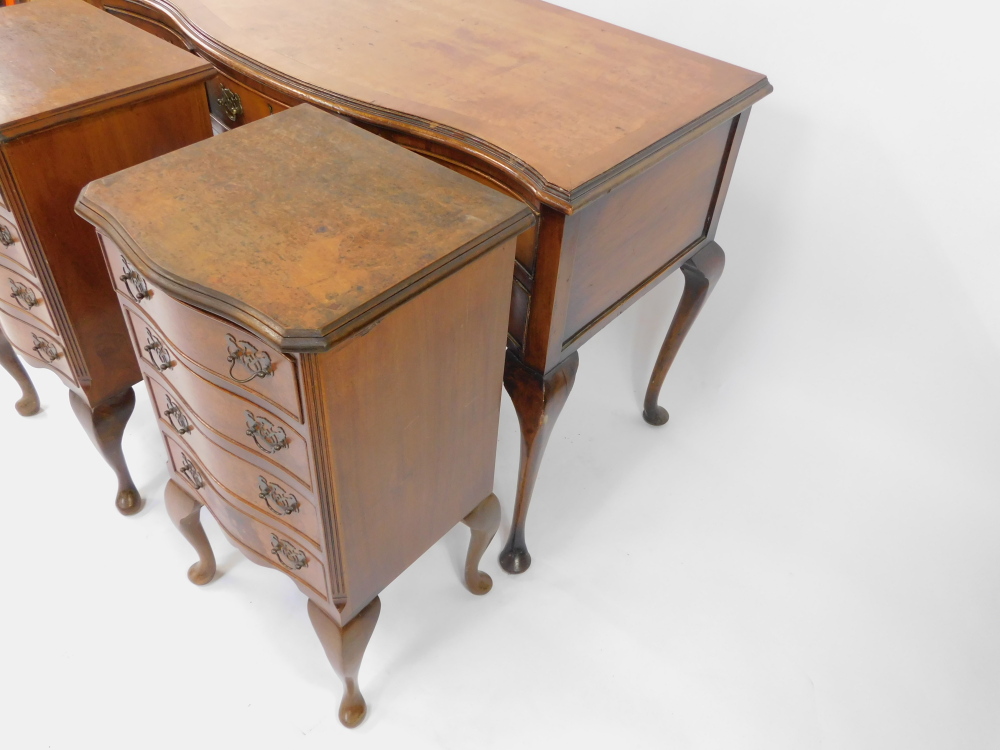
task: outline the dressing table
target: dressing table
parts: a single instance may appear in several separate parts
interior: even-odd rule
[[[684,293],[657,358],[645,397],[643,416],[650,425],[664,425],[669,415],[657,402],[664,378],[683,340],[723,270],[725,254],[714,239],[751,107],[772,90],[765,76],[538,0],[387,0],[374,6],[363,0],[111,0],[96,0],[110,13],[211,62],[217,72],[207,89],[217,129],[239,127],[303,101],[312,103],[526,203],[538,216],[537,229],[518,240],[509,319],[505,385],[518,415],[523,440],[513,527],[500,559],[505,571],[518,574],[531,564],[525,538],[526,515],[547,440],[574,383],[579,347],[672,271],[680,269],[685,279]]]

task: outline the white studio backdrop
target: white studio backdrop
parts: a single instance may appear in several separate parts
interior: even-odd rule
[[[665,748],[793,750],[992,750],[1000,745],[1000,304],[995,287],[1000,276],[996,8],[989,3],[868,2],[561,0],[569,8],[765,73],[776,91],[754,107],[717,239],[729,256],[725,273],[683,348],[663,391],[670,424],[653,429],[639,417],[644,384],[682,286],[677,273],[582,348],[578,381],[552,437],[529,517],[530,572],[510,578],[497,566],[498,538],[484,561],[496,584],[488,597],[472,598],[459,582],[467,531],[457,528],[391,585],[360,675],[370,717],[357,731],[342,729],[335,713],[342,690],[308,622],[304,598],[288,579],[245,561],[208,518],[221,576],[198,589],[184,575],[195,554],[169,523],[163,506],[164,452],[144,389],[125,436],[125,453],[148,506],[138,517],[121,518],[113,506],[115,481],[72,416],[65,390],[53,374],[32,370],[45,411],[27,420],[12,411],[19,391],[0,376],[0,447],[5,525],[0,600],[0,744],[4,748],[455,748]],[[495,485],[509,529],[518,457],[517,418],[504,396]]]

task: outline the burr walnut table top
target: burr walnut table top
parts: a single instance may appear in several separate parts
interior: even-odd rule
[[[288,3],[265,0],[141,0],[141,4],[165,13],[195,41],[254,76],[260,76],[324,98],[333,91],[347,110],[463,143],[474,152],[485,153],[532,185],[543,200],[573,210],[579,199],[624,163],[728,110],[738,113],[771,90],[765,76],[538,0],[381,0],[298,0]]]
[[[84,215],[98,207],[103,220],[117,225],[119,238],[127,242],[141,271],[173,295],[255,329],[286,350],[317,351],[366,324],[366,317],[411,295],[443,273],[532,225],[533,215],[525,205],[313,107],[301,105],[261,121],[91,183],[81,194],[79,209]]]
[[[136,34],[134,29],[78,0],[36,0],[0,13],[0,140],[87,114],[111,98],[119,105],[130,92],[137,98],[145,91],[157,87],[162,94],[172,81],[179,86],[204,77],[209,65],[146,35]]]

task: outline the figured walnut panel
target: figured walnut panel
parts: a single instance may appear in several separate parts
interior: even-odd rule
[[[158,373],[162,381],[147,376],[154,407],[181,438],[188,439],[209,431],[214,442],[239,446],[258,463],[284,471],[306,486],[311,488],[311,454],[307,440],[286,421],[246,400],[215,387],[194,375],[181,364],[169,372],[171,379],[162,376],[168,373]],[[254,422],[284,434],[286,446],[275,449],[265,442],[249,426]],[[166,413],[174,406],[178,407],[184,416],[171,420]],[[178,391],[173,389],[171,380],[176,383]],[[190,426],[186,432],[181,425]]]
[[[140,311],[142,320],[133,324],[137,341],[144,342],[143,327],[148,325],[184,360],[195,369],[207,371],[228,385],[241,391],[250,391],[297,421],[302,422],[301,402],[299,396],[295,361],[248,331],[176,300],[160,290],[154,290],[130,264],[126,264],[123,254],[110,239],[102,235],[101,239],[107,250],[107,261],[116,289],[126,301],[126,317],[135,316],[134,310]],[[267,374],[262,377],[255,376],[240,358],[230,360],[230,353],[239,350],[246,352],[251,365],[263,368],[266,362]],[[141,289],[146,289],[147,296],[136,298]],[[122,280],[129,274],[136,274],[135,280]]]
[[[191,473],[182,472],[184,456],[183,449],[171,444],[172,438],[165,431],[164,438],[167,442],[171,470],[175,479],[204,502],[225,532],[237,543],[256,555],[263,562],[273,566],[286,573],[311,593],[328,602],[330,595],[329,586],[323,557],[295,533],[266,523],[233,506],[214,486],[206,474],[205,467],[196,457],[188,455],[189,462],[194,465],[204,484],[196,488],[190,479]],[[295,556],[289,565],[289,551]],[[275,554],[278,549],[283,550],[281,555]]]

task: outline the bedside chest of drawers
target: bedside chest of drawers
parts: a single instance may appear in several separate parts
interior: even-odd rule
[[[212,135],[203,82],[213,73],[208,65],[78,0],[38,0],[0,11],[0,233],[0,362],[17,380],[25,392],[16,409],[25,416],[39,409],[38,397],[14,350],[30,364],[55,371],[69,388],[73,410],[118,477],[117,508],[127,514],[139,511],[140,501],[121,452],[121,436],[134,404],[132,386],[140,377],[94,230],[72,210],[80,189],[90,181]]]
[[[206,505],[232,540],[251,560],[284,571],[307,596],[310,617],[332,664],[346,682],[339,718],[350,727],[364,718],[365,704],[356,684],[360,660],[379,613],[379,592],[454,525],[464,520],[473,530],[464,574],[472,593],[486,593],[492,582],[477,566],[499,523],[499,505],[492,490],[511,276],[517,235],[532,227],[534,218],[527,206],[307,105],[303,105],[90,184],[81,194],[76,210],[97,226],[127,326],[156,410],[169,457],[168,512],[201,558],[188,572],[193,583],[207,583],[215,573],[215,560],[199,521],[199,508]]]

